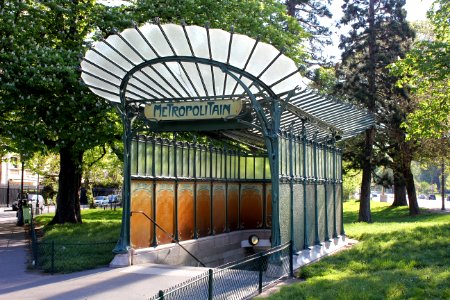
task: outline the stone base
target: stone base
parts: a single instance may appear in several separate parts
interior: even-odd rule
[[[269,240],[271,233],[270,229],[260,229],[258,230],[243,230],[220,234],[213,236],[203,237],[196,240],[190,240],[179,242],[182,246],[196,257],[203,263],[209,267],[215,267],[241,258],[253,253],[265,250],[267,247],[265,242]],[[128,262],[128,258],[135,265],[147,263],[151,263],[173,265],[196,266],[202,266],[181,247],[173,242],[169,244],[161,245],[155,247],[143,248],[134,250],[130,258],[116,256],[111,264],[116,260],[121,264]],[[245,244],[251,234],[256,234],[260,239],[261,243],[254,247]],[[130,254],[122,254],[126,256]]]
[[[324,242],[320,244],[309,247],[309,249],[298,251],[294,257],[293,264],[294,262],[294,269],[297,269],[303,266],[311,263],[329,255],[346,247],[357,242],[356,240],[347,239],[345,235],[343,235],[333,239],[330,241]]]
[[[113,268],[126,267],[131,266],[133,263],[133,257],[134,251],[135,250],[131,249],[126,253],[120,254],[116,254],[112,261],[110,262],[109,267]]]

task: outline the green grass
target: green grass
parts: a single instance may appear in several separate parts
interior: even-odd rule
[[[37,266],[47,272],[56,272],[65,273],[89,269],[106,265],[113,259],[114,255],[112,251],[119,237],[122,211],[121,209],[115,211],[113,210],[90,209],[81,211],[83,223],[79,224],[46,225],[42,228],[43,236],[39,241]],[[36,217],[36,222],[37,226],[47,224],[52,218],[53,214],[44,214]]]
[[[268,299],[450,299],[450,214],[423,212],[421,216],[409,217],[407,208],[391,208],[387,204],[372,202],[372,216],[374,222],[370,224],[353,222],[358,218],[358,203],[353,201],[344,204],[344,218],[346,235],[350,238],[356,239],[360,242],[348,250],[326,258],[316,263],[301,268],[297,276],[306,280],[283,288],[279,292]]]

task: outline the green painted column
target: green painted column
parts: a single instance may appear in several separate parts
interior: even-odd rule
[[[328,229],[328,184],[329,180],[328,173],[327,164],[328,160],[327,151],[328,147],[327,144],[324,144],[323,147],[324,171],[324,185],[325,205],[325,241],[331,240],[330,239]]]
[[[303,167],[303,204],[304,222],[303,226],[304,232],[304,243],[303,248],[308,250],[309,246],[308,226],[307,209],[307,203],[306,205],[307,197],[307,190],[306,192],[307,186],[307,174],[306,170],[307,164],[306,166],[307,161],[306,156],[306,142],[307,144],[306,133],[305,122],[306,121],[302,120],[302,145],[303,149],[302,153]]]
[[[123,207],[122,216],[121,230],[119,239],[113,251],[114,253],[119,254],[127,253],[130,246],[130,213],[131,201],[130,197],[131,179],[131,140],[132,138],[131,119],[128,115],[124,104],[124,109],[120,111],[122,119],[123,127],[123,133],[122,137],[124,148],[123,161],[124,159],[124,169],[122,195],[122,203]]]

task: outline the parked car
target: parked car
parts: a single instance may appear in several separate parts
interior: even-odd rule
[[[428,199],[431,200],[436,200],[436,196],[434,194],[430,194],[432,195],[429,195]]]
[[[42,195],[30,194],[26,195],[26,199],[26,200],[28,205],[32,205],[35,207],[37,203],[39,207],[39,208],[43,208],[44,204],[44,200]],[[12,203],[12,210],[17,212],[19,204],[19,199],[18,199]],[[24,201],[25,199],[21,199]]]
[[[101,206],[109,204],[109,201],[107,196],[98,196],[94,197],[94,204],[98,206]]]
[[[418,197],[418,199],[426,199],[426,196],[424,194],[420,194]]]

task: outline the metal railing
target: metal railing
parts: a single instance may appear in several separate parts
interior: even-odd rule
[[[261,293],[264,288],[284,277],[289,276],[293,277],[292,244],[293,243],[289,242],[277,247],[244,258],[240,260],[217,267],[166,290],[162,290],[149,300],[178,299],[245,299]]]
[[[188,250],[183,246],[181,245],[177,239],[173,235],[168,232],[157,223],[143,211],[131,211],[131,214],[135,213],[139,213],[143,215],[164,233],[169,237],[171,238],[172,242],[176,243],[179,246],[193,258],[202,266],[205,267],[205,264],[201,261]]]
[[[110,241],[91,243],[65,243],[52,241],[48,242],[40,242],[37,236],[33,220],[31,218],[30,227],[32,258],[32,267],[52,274],[57,273],[66,273],[85,270],[93,267],[93,262],[94,260],[96,265],[106,265],[111,261],[114,255],[110,249],[113,249],[117,241]]]

